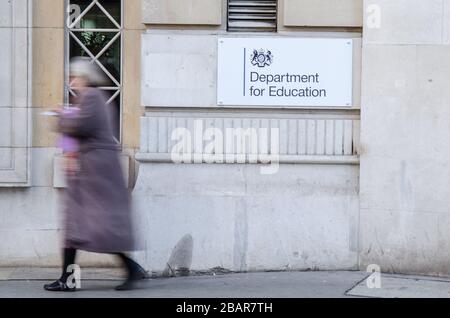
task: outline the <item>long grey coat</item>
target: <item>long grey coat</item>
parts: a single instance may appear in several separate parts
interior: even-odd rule
[[[64,208],[65,216],[64,243],[66,248],[73,248],[100,253],[109,253],[129,251],[133,250],[133,239],[132,235],[129,194],[125,186],[122,172],[119,161],[119,148],[114,139],[105,103],[106,101],[104,94],[100,90],[93,88],[89,88],[79,97],[80,109],[79,114],[72,118],[60,118],[58,127],[60,132],[77,138],[80,144],[80,153],[79,157],[80,171],[73,176],[67,176],[67,187],[65,191],[65,204]]]

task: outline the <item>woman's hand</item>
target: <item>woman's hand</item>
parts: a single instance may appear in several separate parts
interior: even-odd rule
[[[56,113],[60,116],[62,114],[63,114],[64,109],[60,107],[56,108],[52,108],[54,109],[50,110]]]
[[[71,153],[65,153],[64,156],[64,170],[67,176],[73,176],[80,172],[80,167],[79,163],[78,154],[74,152],[69,152]]]

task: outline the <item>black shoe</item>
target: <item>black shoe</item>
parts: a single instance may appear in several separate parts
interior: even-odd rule
[[[147,271],[143,268],[137,263],[135,263],[135,265],[132,275],[131,273],[131,278],[134,280],[146,279],[150,278],[149,272]]]
[[[119,291],[123,291],[135,289],[136,287],[136,285],[137,279],[133,279],[127,278],[124,283],[116,287],[115,286],[115,290]]]
[[[133,272],[124,282],[124,283],[116,287],[115,290],[120,291],[130,290],[135,289],[138,281],[144,279],[149,278],[148,272],[146,271],[141,267],[140,270],[133,271]]]
[[[77,289],[74,287],[70,287],[65,283],[58,279],[58,280],[50,284],[48,284],[44,285],[44,289],[48,291],[61,291],[65,292],[74,291]]]
[[[138,280],[150,278],[148,271],[147,271],[141,266],[136,262],[130,259],[128,259],[127,263],[128,276],[128,280]]]
[[[124,282],[124,283],[116,287],[115,290],[122,291],[135,289],[137,284],[137,281],[149,278],[150,277],[147,271],[143,268],[137,263],[133,261],[132,266],[132,271]]]

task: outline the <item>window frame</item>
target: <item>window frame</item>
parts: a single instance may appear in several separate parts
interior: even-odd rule
[[[118,142],[122,145],[123,137],[123,91],[124,93],[123,84],[123,76],[124,72],[123,70],[124,62],[123,64],[124,42],[124,0],[118,0],[120,3],[120,21],[116,21],[119,25],[119,29],[77,29],[78,31],[83,30],[100,30],[104,32],[117,32],[120,39],[117,39],[110,44],[113,45],[116,41],[120,41],[120,77],[118,83],[120,85],[112,86],[106,88],[100,88],[105,91],[114,91],[116,88],[118,96],[115,94],[112,95],[116,97],[109,99],[112,101],[116,100],[118,102],[119,112],[119,138]],[[71,28],[68,24],[69,12],[69,5],[71,4],[71,0],[64,0],[64,74],[64,85],[63,89],[64,103],[69,103],[70,86],[69,80],[70,54],[70,43],[71,37],[70,32],[76,28]],[[102,0],[89,0],[92,2],[96,2],[92,5],[96,7],[96,3],[100,1],[100,5]],[[80,13],[89,12],[90,9],[86,11],[86,9]]]

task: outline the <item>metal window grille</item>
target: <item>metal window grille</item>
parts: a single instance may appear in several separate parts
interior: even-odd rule
[[[66,12],[65,35],[66,40],[65,57],[65,102],[69,103],[72,96],[76,96],[76,92],[72,89],[69,77],[69,69],[70,59],[76,56],[82,55],[90,58],[92,63],[96,64],[104,73],[109,82],[108,86],[98,87],[107,94],[108,98],[107,104],[113,108],[114,116],[114,133],[117,140],[121,140],[122,130],[122,122],[121,118],[122,110],[122,51],[123,45],[122,41],[123,27],[123,0],[66,0]]]
[[[275,32],[277,29],[277,0],[255,0],[251,1],[241,0],[228,0],[228,31],[253,32]]]

